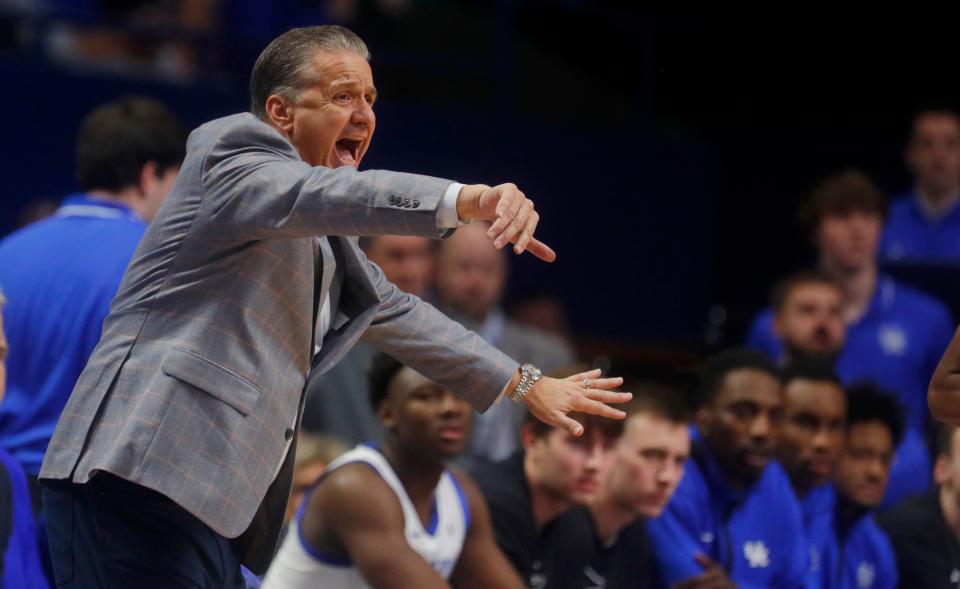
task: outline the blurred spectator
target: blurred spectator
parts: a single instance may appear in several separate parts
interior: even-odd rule
[[[777,450],[777,457],[790,479],[794,491],[800,503],[806,539],[809,544],[811,572],[819,575],[822,551],[826,539],[819,537],[829,531],[829,526],[825,527],[820,524],[833,518],[834,493],[830,480],[844,447],[847,403],[846,395],[831,364],[821,361],[807,359],[794,362],[784,370],[784,428]]]
[[[899,589],[957,589],[960,585],[960,437],[956,426],[943,424],[938,432],[935,478],[939,488],[923,495],[911,498],[879,516],[878,523],[887,533],[893,546],[900,580]]]
[[[342,454],[349,448],[337,439],[321,435],[310,434],[301,430],[298,435],[294,463],[294,470],[290,498],[288,502],[286,514],[284,519],[286,524],[290,522],[300,504],[306,490],[313,486],[324,473],[327,466]]]
[[[175,180],[185,149],[186,132],[174,115],[158,102],[146,98],[128,97],[98,107],[85,118],[79,130],[76,145],[76,176],[82,192],[68,196],[54,215],[13,233],[0,242],[0,279],[9,300],[7,312],[10,345],[8,395],[0,407],[0,442],[24,467],[31,480],[37,506],[36,476],[55,425],[76,381],[101,335],[101,326],[128,263],[147,226]]]
[[[565,343],[571,350],[574,346],[573,338],[567,319],[567,312],[564,304],[560,297],[551,293],[543,292],[526,294],[515,299],[509,306],[509,316],[518,323],[554,336]]]
[[[815,271],[808,271],[795,274],[780,282],[774,289],[772,298],[773,308],[773,332],[784,348],[782,361],[788,363],[807,358],[820,358],[835,364],[842,348],[846,334],[842,313],[842,302],[843,294],[838,285],[826,275]]]
[[[650,542],[646,530],[646,520],[660,515],[682,479],[686,461],[690,453],[689,413],[682,397],[673,391],[660,390],[649,387],[630,387],[634,394],[633,402],[622,408],[629,413],[616,447],[616,457],[609,477],[601,485],[596,497],[586,506],[575,507],[559,518],[555,525],[555,532],[567,538],[566,553],[558,559],[560,586],[581,589],[591,589],[596,587],[641,589],[654,587],[655,569]]]
[[[802,218],[817,249],[819,270],[834,280],[844,292],[843,317],[847,327],[845,342],[836,367],[844,384],[868,378],[897,394],[908,415],[907,432],[897,454],[884,505],[890,505],[908,495],[925,491],[930,485],[931,462],[923,434],[928,418],[926,391],[935,367],[952,334],[953,323],[947,308],[937,300],[879,273],[876,257],[885,208],[883,196],[870,179],[858,171],[848,171],[827,178],[812,192],[802,212]],[[783,357],[783,347],[773,328],[773,312],[768,309],[757,315],[748,338],[748,345],[765,351],[775,358]]]
[[[960,263],[960,118],[955,111],[945,110],[924,110],[916,114],[913,120],[910,138],[905,153],[905,161],[915,180],[912,190],[893,201],[881,244],[881,254],[884,258],[895,261],[942,262],[946,261]]]
[[[615,457],[614,445],[622,430],[623,422],[584,414],[571,414],[572,418],[584,425],[582,437],[574,437],[563,430],[549,427],[529,414],[522,428],[523,449],[504,461],[495,463],[477,462],[471,472],[490,508],[497,543],[530,588],[551,586],[558,581],[551,574],[563,557],[571,539],[556,524],[557,518],[576,505],[583,505],[595,497],[601,483],[608,476]],[[582,374],[570,378],[583,380]]]
[[[890,540],[874,520],[873,513],[882,503],[895,449],[903,432],[901,409],[894,398],[870,385],[850,387],[848,397],[848,413],[845,447],[835,473],[836,503],[828,517],[821,518],[813,524],[812,540],[819,545],[818,587],[824,589],[892,589],[897,586],[898,573]]]
[[[0,586],[5,588],[44,589],[48,587],[41,565],[36,524],[32,511],[30,494],[25,475],[21,466],[8,452],[0,448],[0,559]],[[5,364],[8,351],[8,343],[5,335],[3,313],[6,301],[0,290],[0,399],[4,397],[6,380]]]
[[[367,374],[377,350],[367,343],[358,342],[333,369],[323,374],[313,374],[308,384],[302,426],[307,431],[327,434],[341,439],[349,446],[365,442],[380,444],[384,440],[385,432],[378,418],[371,408]],[[387,279],[407,293],[426,299],[432,288],[435,254],[433,242],[427,238],[412,236],[380,236],[360,239],[360,244],[368,258],[381,267]]]
[[[485,235],[488,226],[483,223],[474,223],[459,228],[453,235],[442,243],[439,254],[436,289],[439,305],[445,313],[479,335],[512,358],[518,358],[535,365],[545,373],[573,362],[572,351],[561,341],[554,337],[520,325],[506,317],[501,307],[507,272],[506,252],[496,249]],[[467,454],[472,457],[495,461],[503,460],[515,452],[519,445],[519,431],[524,419],[525,408],[520,403],[497,403],[475,419],[473,436]]]
[[[705,369],[699,391],[696,418],[700,438],[693,443],[692,456],[683,479],[663,515],[647,523],[663,585],[689,587],[772,587],[794,589],[804,586],[808,570],[807,547],[804,540],[801,513],[785,471],[772,458],[782,430],[784,400],[779,370],[767,356],[751,350],[736,349],[724,352],[712,358]]]

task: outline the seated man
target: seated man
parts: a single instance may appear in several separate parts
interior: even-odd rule
[[[474,464],[472,474],[489,505],[496,541],[529,587],[553,587],[557,580],[552,567],[562,558],[569,539],[555,526],[557,518],[576,505],[584,505],[596,495],[602,481],[608,476],[615,456],[614,447],[623,427],[623,422],[574,413],[573,418],[584,424],[584,434],[579,437],[570,436],[566,431],[547,426],[529,414],[521,430],[521,441],[523,449],[504,461],[493,463],[479,461]],[[608,388],[620,385],[623,379],[597,379],[598,371],[573,375],[568,380],[581,381],[588,377],[592,387]]]
[[[936,362],[949,340],[951,321],[946,308],[934,299],[877,274],[876,260],[862,252],[864,248],[873,252],[881,221],[881,201],[861,199],[881,197],[856,185],[867,179],[847,175],[828,181],[809,208],[821,210],[820,232],[830,237],[820,237],[822,271],[798,273],[785,279],[774,290],[773,309],[761,312],[755,321],[747,345],[763,350],[776,359],[786,361],[803,356],[835,358],[837,371],[844,385],[868,378],[895,392],[908,413],[908,425],[903,441],[897,450],[884,504],[888,506],[907,496],[925,491],[929,486],[931,462],[923,434],[927,421],[926,388]],[[848,294],[870,288],[869,304]]]
[[[671,502],[661,516],[647,523],[662,583],[667,587],[679,582],[681,587],[721,587],[794,589],[804,586],[808,565],[800,510],[785,472],[772,458],[783,424],[783,395],[779,370],[768,357],[757,351],[731,350],[715,356],[706,366],[700,387],[696,420],[700,437],[693,445],[692,460]]]
[[[453,583],[460,587],[522,587],[522,583],[494,542],[488,510],[474,483],[462,473],[450,471],[444,465],[463,450],[468,438],[472,414],[469,404],[386,355],[376,358],[371,373],[371,399],[388,434],[382,451],[362,444],[331,463],[321,481],[305,498],[263,582],[264,589],[349,588],[441,588]]]
[[[685,464],[690,452],[689,411],[680,393],[634,386],[634,400],[624,409],[627,413],[623,432],[616,446],[616,456],[610,475],[588,506],[578,506],[561,516],[555,524],[556,532],[567,539],[566,552],[556,563],[558,585],[551,580],[550,587],[559,586],[580,589],[600,587],[640,589],[654,587],[655,565],[646,529],[646,519],[660,516],[683,477]]]
[[[846,444],[834,476],[836,495],[834,509],[812,524],[810,534],[814,543],[818,544],[820,559],[815,586],[825,589],[892,589],[897,586],[897,571],[890,541],[874,520],[872,512],[881,505],[894,452],[903,432],[902,410],[890,395],[870,385],[849,387]]]
[[[915,178],[913,189],[894,200],[881,244],[881,255],[888,260],[920,262],[960,262],[960,240],[957,235],[960,230],[960,117],[956,112],[945,109],[924,109],[914,116],[910,138],[904,154],[906,165]]]
[[[887,534],[893,547],[900,579],[899,589],[956,589],[960,584],[960,437],[956,426],[943,425],[937,435],[937,455],[934,472],[935,480],[939,488],[926,494],[909,499],[877,517],[877,522]]]
[[[831,520],[835,499],[831,478],[844,447],[847,406],[846,395],[831,365],[823,360],[804,359],[796,361],[784,370],[784,428],[777,450],[777,458],[787,473],[794,491],[800,503],[810,554],[811,573],[819,574],[821,567],[821,539],[814,536],[822,519]]]

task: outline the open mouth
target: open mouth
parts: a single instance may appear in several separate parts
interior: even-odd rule
[[[335,145],[337,156],[343,165],[349,165],[354,166],[358,165],[360,156],[359,152],[362,144],[362,140],[356,139],[345,138],[337,141]]]

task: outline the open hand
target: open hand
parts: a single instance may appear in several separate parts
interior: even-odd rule
[[[580,436],[583,432],[583,425],[566,415],[571,412],[589,413],[615,419],[624,419],[625,412],[611,407],[606,403],[625,403],[633,397],[631,393],[610,391],[622,384],[623,379],[619,377],[601,378],[601,371],[596,369],[561,379],[544,377],[535,384],[524,399],[531,413],[545,423],[565,429],[573,435]]]

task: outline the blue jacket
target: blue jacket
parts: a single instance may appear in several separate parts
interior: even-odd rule
[[[893,589],[897,586],[898,578],[894,551],[887,536],[875,522],[872,513],[855,507],[838,496],[831,484],[814,490],[802,503],[805,530],[810,546],[812,576],[809,589]]]
[[[898,197],[891,205],[880,247],[880,253],[883,258],[893,261],[917,261],[960,262],[960,204],[955,204],[953,208],[941,218],[933,220],[927,216],[918,202],[915,193],[911,192]]]
[[[758,481],[745,491],[737,491],[730,486],[717,463],[701,440],[694,444],[693,459],[688,463],[685,475],[669,505],[661,516],[648,522],[648,530],[662,584],[667,587],[679,581],[701,574],[703,570],[694,558],[697,553],[705,554],[723,567],[740,589],[791,589],[804,587],[809,566],[800,509],[787,476],[777,462],[769,464]]]
[[[837,369],[844,383],[849,384],[862,379],[872,379],[884,388],[897,392],[899,400],[907,411],[908,428],[904,439],[899,447],[884,500],[884,505],[888,506],[907,496],[924,492],[930,485],[932,462],[921,434],[927,420],[926,392],[929,381],[937,364],[953,335],[953,321],[947,308],[938,300],[882,275],[868,309],[861,319],[847,328],[847,340],[838,362]],[[765,308],[755,319],[745,343],[778,359],[783,355],[783,346],[773,333],[773,311]]]
[[[102,324],[128,263],[146,228],[146,224],[121,203],[91,199],[84,195],[74,195],[67,198],[54,216],[34,223],[4,238],[0,244],[0,282],[8,302],[3,311],[10,352],[7,360],[8,387],[0,409],[0,439],[3,445],[24,467],[27,473],[36,475],[57,422],[77,379],[101,335]]]

